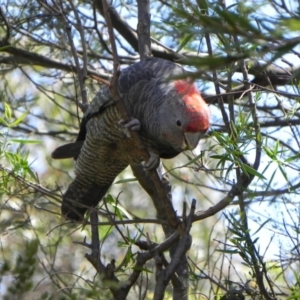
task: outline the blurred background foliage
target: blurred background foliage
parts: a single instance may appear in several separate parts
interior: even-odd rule
[[[255,178],[225,210],[194,224],[191,232],[193,243],[188,255],[190,284],[189,299],[300,299],[299,253],[299,147],[299,49],[300,13],[298,1],[205,1],[152,0],[151,5],[151,31],[153,55],[182,63],[189,69],[210,108],[212,117],[212,131],[193,153],[185,153],[172,160],[163,161],[172,183],[173,203],[178,215],[182,214],[183,201],[197,200],[197,211],[203,211],[220,201],[243,174]],[[25,0],[2,0],[0,22],[0,199],[1,203],[0,226],[1,263],[0,268],[0,294],[2,299],[109,299],[109,292],[96,276],[96,272],[84,256],[88,249],[73,241],[82,242],[84,237],[90,238],[90,226],[64,224],[59,208],[62,194],[74,176],[72,160],[52,161],[50,155],[57,146],[76,139],[82,113],[78,105],[82,100],[73,52],[68,35],[70,31],[81,68],[86,62],[87,76],[85,81],[90,101],[101,86],[100,79],[110,79],[112,67],[112,55],[100,0],[39,1]],[[124,280],[131,271],[138,249],[134,242],[149,237],[151,241],[159,243],[165,239],[160,224],[144,223],[143,219],[155,219],[156,213],[150,199],[140,186],[128,167],[116,180],[100,209],[102,222],[107,221],[110,212],[120,220],[141,219],[139,223],[114,226],[100,225],[101,255],[105,265],[115,258],[117,265],[122,264],[116,275]],[[114,9],[113,24],[116,30],[116,40],[122,68],[139,60],[136,35],[137,11],[136,1],[112,1]],[[127,299],[152,299],[154,287],[154,262],[149,261]],[[258,159],[257,168],[247,165],[245,158],[251,163]],[[262,294],[257,282],[264,284],[266,292]],[[165,299],[171,298],[171,287],[166,293]]]

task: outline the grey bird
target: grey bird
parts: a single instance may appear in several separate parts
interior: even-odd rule
[[[69,219],[77,221],[82,220],[89,207],[95,207],[104,196],[118,174],[124,170],[128,165],[141,163],[142,159],[137,150],[136,140],[130,136],[130,130],[138,130],[141,139],[145,147],[149,151],[151,158],[145,164],[146,169],[155,169],[159,163],[159,158],[172,158],[186,150],[193,150],[197,145],[201,137],[208,129],[210,125],[210,115],[208,107],[193,83],[185,79],[170,79],[186,72],[182,67],[170,61],[152,57],[132,65],[122,71],[119,77],[118,88],[125,108],[131,119],[126,124],[122,120],[121,115],[111,94],[109,87],[103,87],[96,95],[92,101],[81,122],[80,129],[76,142],[64,145],[56,149],[52,154],[52,158],[58,159],[75,157],[76,161],[75,168],[75,178],[63,196],[62,209],[62,214]]]

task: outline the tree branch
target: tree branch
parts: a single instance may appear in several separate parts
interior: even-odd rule
[[[187,219],[180,225],[186,227],[181,231],[183,232],[175,251],[174,255],[172,256],[170,264],[164,269],[159,264],[159,268],[157,271],[155,292],[154,293],[154,300],[161,300],[164,298],[165,290],[169,282],[182,263],[186,260],[185,256],[191,245],[192,241],[191,235],[189,234],[194,216],[196,200],[193,199],[190,213]],[[173,293],[173,299],[187,299],[187,288],[186,282],[178,287],[181,289]],[[182,274],[179,275],[182,277]],[[185,294],[181,293],[184,292]]]
[[[141,61],[150,56],[151,56],[151,50],[150,29],[150,9],[149,0],[139,0],[137,1],[138,5],[138,23],[137,27],[138,37],[138,47]]]
[[[4,41],[0,41],[1,52],[5,52],[14,56],[12,57],[9,56],[0,58],[0,63],[12,65],[18,64],[31,65],[41,66],[47,68],[51,68],[65,71],[70,72],[77,73],[77,69],[75,65],[63,63],[49,58],[45,56],[32,52],[15,47]],[[87,76],[103,79],[110,79],[112,75],[102,72],[100,72],[87,68]]]
[[[113,295],[115,300],[121,300],[126,299],[129,290],[121,285],[118,285],[119,281],[111,269],[112,265],[108,265],[106,268],[101,261],[100,254],[100,246],[98,226],[99,226],[98,221],[98,214],[94,209],[90,213],[91,222],[92,236],[92,240],[91,244],[83,243],[92,250],[91,254],[86,254],[85,256],[87,259],[94,267],[100,275],[104,282],[108,283],[109,288]]]
[[[251,182],[253,180],[253,176],[248,176],[244,174],[242,174],[238,179],[238,181],[231,189],[224,198],[215,205],[204,211],[197,211],[193,219],[193,222],[205,219],[219,212],[225,208],[232,202],[234,198],[244,192],[247,187]]]

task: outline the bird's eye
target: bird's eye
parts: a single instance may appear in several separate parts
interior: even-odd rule
[[[181,121],[179,120],[177,120],[176,124],[179,126],[181,126]]]

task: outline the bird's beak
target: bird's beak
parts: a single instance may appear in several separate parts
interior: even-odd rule
[[[188,150],[192,150],[196,148],[198,144],[200,139],[203,135],[203,133],[201,132],[197,132],[193,133],[189,132],[185,132],[187,133],[184,133],[185,141],[186,146]]]

